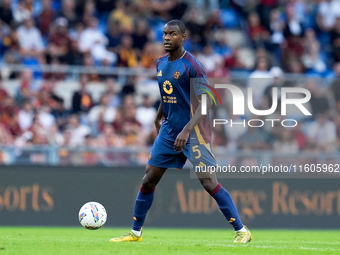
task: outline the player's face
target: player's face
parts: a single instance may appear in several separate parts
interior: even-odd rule
[[[178,26],[170,26],[166,25],[163,30],[163,41],[166,53],[167,52],[171,52],[175,51],[183,46],[183,42],[186,34],[182,34],[179,29]]]

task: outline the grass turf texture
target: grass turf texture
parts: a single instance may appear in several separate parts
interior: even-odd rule
[[[86,230],[80,227],[74,228],[62,228],[44,227],[40,228],[28,227],[0,227],[0,255],[8,255],[13,254],[24,255],[37,255],[41,254],[56,255],[70,254],[78,255],[97,254],[149,254],[193,254],[197,255],[202,254],[309,254],[340,254],[340,231],[324,230],[261,230],[251,229],[254,238],[252,242],[248,244],[233,244],[234,232],[230,229],[226,230],[202,229],[145,229],[143,235],[143,241],[136,243],[110,243],[108,239],[118,236],[129,229],[113,228],[105,228],[94,231]]]

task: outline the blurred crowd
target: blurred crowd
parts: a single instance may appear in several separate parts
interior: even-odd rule
[[[138,0],[131,1],[107,0],[41,0],[2,0],[0,4],[0,64],[22,64],[27,68],[23,71],[10,70],[2,73],[2,80],[17,79],[21,81],[15,95],[9,95],[0,82],[0,144],[21,146],[40,145],[54,145],[71,148],[82,146],[101,148],[151,145],[156,135],[153,122],[158,104],[146,93],[142,95],[142,100],[136,104],[136,83],[140,77],[133,75],[122,78],[115,75],[88,74],[84,73],[79,76],[79,90],[74,92],[70,108],[66,109],[63,96],[55,93],[56,83],[69,80],[67,73],[31,72],[29,66],[49,65],[56,67],[60,65],[93,67],[133,67],[155,68],[156,59],[163,54],[162,31],[164,24],[171,19],[180,19],[185,22],[188,36],[184,47],[194,54],[204,67],[209,78],[232,78],[231,71],[242,71],[249,80],[244,86],[255,86],[254,105],[259,108],[268,109],[271,104],[271,87],[276,86],[303,86],[312,91],[311,107],[313,118],[302,120],[302,124],[290,129],[277,127],[271,129],[249,128],[240,129],[222,125],[214,136],[213,146],[227,146],[230,151],[240,150],[275,150],[293,153],[300,150],[334,151],[339,149],[340,127],[340,65],[340,2],[336,0],[262,0],[250,1],[228,0]],[[241,48],[229,45],[227,33],[232,30],[240,32],[243,37],[243,46],[252,52],[256,61],[251,68],[241,56]],[[97,103],[87,89],[88,82],[99,82],[106,84],[106,91]],[[310,79],[294,85],[283,79],[285,73],[292,75],[304,75]],[[321,88],[315,78],[325,78],[331,81]],[[230,119],[238,119],[226,110]],[[265,82],[259,82],[258,78],[265,78]]]
[[[340,61],[340,0],[261,0],[249,1],[227,0],[137,0],[126,1],[116,0],[44,0],[40,1],[30,0],[3,0],[0,4],[0,62],[10,64],[40,65],[49,64],[54,66],[65,65],[139,67],[154,68],[156,59],[162,54],[162,28],[168,19],[180,19],[185,22],[188,32],[185,48],[199,58],[210,77],[228,75],[230,70],[252,69],[240,56],[240,47],[250,47],[256,56],[265,50],[272,65],[279,66],[286,72],[312,74],[327,77],[333,74],[333,64]],[[243,46],[229,46],[227,30],[238,30],[243,34]],[[65,79],[65,74],[53,74],[44,73],[43,78]],[[9,74],[10,78],[15,78],[19,75],[14,72]],[[94,76],[91,79],[99,79],[102,77]]]

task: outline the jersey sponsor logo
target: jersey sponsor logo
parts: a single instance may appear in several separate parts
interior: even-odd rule
[[[169,82],[171,81],[166,80],[163,84],[163,89],[167,94],[171,94],[173,92],[173,88],[171,83]]]
[[[178,71],[176,71],[173,76],[175,79],[179,79],[181,75],[182,74]]]
[[[157,75],[158,76],[162,76],[162,71],[161,69]]]

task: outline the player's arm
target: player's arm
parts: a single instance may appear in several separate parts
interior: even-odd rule
[[[158,109],[154,123],[156,128],[157,134],[159,134],[159,129],[160,131],[161,124],[163,117],[163,105],[162,101],[161,101]]]
[[[201,109],[202,105],[201,100],[199,104],[199,105],[190,121],[189,121],[178,135],[175,142],[174,146],[174,150],[179,151],[180,151],[185,148],[187,142],[189,138],[191,132],[194,128],[194,127],[206,116],[201,114]],[[210,109],[213,103],[211,97],[207,96],[206,95],[207,101],[207,111]]]

